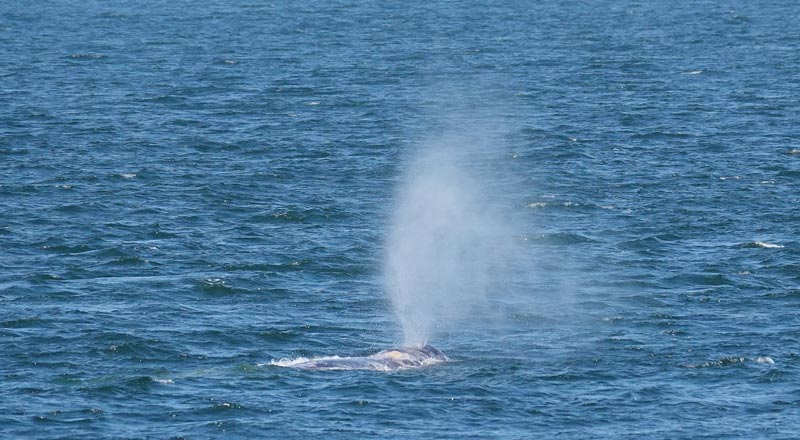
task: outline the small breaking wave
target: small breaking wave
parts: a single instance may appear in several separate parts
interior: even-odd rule
[[[73,53],[69,55],[68,54],[67,58],[77,60],[91,60],[102,59],[107,58],[107,55],[98,53]]]
[[[762,241],[755,241],[751,242],[745,243],[740,246],[750,248],[758,248],[775,249],[779,249],[784,248],[784,245],[773,243],[766,242]]]
[[[283,358],[276,360],[272,360],[267,363],[256,364],[259,366],[269,366],[290,367],[294,367],[301,364],[312,361],[323,361],[330,360],[334,361],[346,358],[344,358],[337,356],[331,356],[327,357],[319,357],[315,358],[299,357],[293,359],[287,358]]]
[[[758,247],[767,248],[784,248],[784,246],[779,244],[775,244],[766,242],[757,241],[753,243]]]
[[[727,367],[743,365],[748,362],[753,362],[759,364],[772,365],[776,364],[773,358],[769,356],[759,356],[754,358],[750,358],[735,356],[731,357],[723,357],[717,360],[709,361],[699,364],[685,364],[684,368],[704,368]]]

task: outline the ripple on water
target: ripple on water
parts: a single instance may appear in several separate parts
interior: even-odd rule
[[[784,248],[784,245],[762,241],[754,241],[745,243],[739,245],[739,247],[746,248],[753,248],[774,249],[780,249]]]
[[[0,322],[0,328],[34,328],[39,327],[46,323],[46,320],[44,320],[39,316],[33,316],[31,317],[23,318],[19,318]]]
[[[214,296],[221,296],[234,295],[248,292],[247,290],[233,286],[230,280],[219,277],[206,277],[197,281],[197,285],[203,293]]]
[[[736,284],[732,280],[723,274],[715,273],[685,273],[687,274],[682,274],[670,276],[665,279],[666,284],[670,285],[679,286],[728,286]]]
[[[246,262],[226,264],[224,267],[225,270],[233,272],[237,271],[277,273],[302,270],[312,262],[306,259],[304,260],[295,260],[282,263],[270,263],[254,261],[255,262]]]
[[[70,425],[75,424],[84,425],[88,425],[105,417],[105,413],[102,409],[93,407],[74,410],[66,410],[54,409],[44,414],[40,414],[33,416],[33,420],[37,423],[46,424],[52,423],[60,425]]]
[[[96,396],[115,396],[123,398],[127,398],[133,395],[141,394],[145,394],[157,387],[168,386],[174,383],[169,379],[159,378],[143,375],[137,376],[123,377],[111,376],[83,379],[76,383],[78,389]]]
[[[291,329],[279,329],[271,328],[262,331],[258,333],[259,337],[260,337],[269,341],[286,341],[297,340],[303,335]]]
[[[526,237],[522,240],[533,245],[554,246],[564,246],[586,244],[597,243],[597,241],[580,234],[563,232],[559,233],[543,234],[538,236]]]
[[[83,60],[87,61],[96,60],[100,60],[108,57],[107,55],[99,53],[74,53],[67,56],[67,58],[74,60]]]

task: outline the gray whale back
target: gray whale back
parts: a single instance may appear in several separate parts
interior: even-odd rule
[[[336,356],[307,359],[298,359],[294,361],[282,361],[272,364],[306,370],[365,370],[388,371],[419,368],[444,362],[449,360],[441,351],[429,345],[421,347],[407,347],[384,350],[368,356],[360,357],[340,357]]]

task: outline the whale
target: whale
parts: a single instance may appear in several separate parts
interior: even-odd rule
[[[359,370],[392,371],[420,368],[449,361],[448,357],[435,347],[428,345],[418,347],[406,347],[384,350],[368,356],[358,357],[345,357],[333,356],[313,358],[300,358],[292,360],[285,359],[270,363],[274,365],[304,370],[319,370],[323,371],[340,370]]]

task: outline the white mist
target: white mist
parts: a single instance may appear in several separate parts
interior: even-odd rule
[[[488,195],[488,176],[476,174],[474,164],[482,155],[468,137],[451,135],[423,145],[408,169],[399,192],[387,242],[384,269],[386,288],[391,298],[396,316],[403,330],[405,346],[422,346],[438,333],[449,330],[458,322],[483,309],[492,283],[500,274],[504,254],[508,249],[508,231],[499,209]]]

